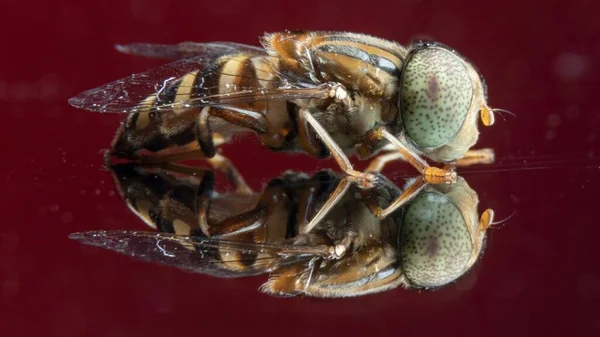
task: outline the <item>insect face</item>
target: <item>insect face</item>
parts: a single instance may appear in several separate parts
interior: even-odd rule
[[[491,211],[484,212],[481,222],[477,220],[477,196],[461,177],[456,185],[450,188],[443,186],[432,187],[415,197],[406,210],[399,235],[400,258],[404,274],[412,287],[423,288],[440,287],[457,279],[465,273],[474,263],[480,254],[485,231],[489,225]]]
[[[404,67],[400,90],[400,106],[402,121],[407,137],[415,147],[434,160],[444,162],[452,161],[462,157],[476,142],[478,137],[477,120],[478,112],[482,117],[483,125],[490,125],[494,122],[492,112],[487,106],[482,80],[473,66],[449,49],[439,45],[428,45],[411,53]]]
[[[277,152],[305,153],[318,158],[332,156],[348,177],[341,188],[335,190],[330,200],[338,200],[347,190],[350,183],[358,183],[361,188],[372,188],[376,179],[372,173],[356,171],[347,156],[356,154],[362,159],[371,158],[381,151],[395,151],[394,160],[405,160],[418,170],[424,178],[380,212],[384,218],[400,207],[426,184],[454,183],[456,176],[453,167],[494,161],[493,151],[469,151],[478,139],[478,115],[485,126],[493,123],[492,110],[487,107],[485,84],[472,64],[449,48],[437,43],[416,44],[408,49],[396,43],[362,34],[342,32],[286,32],[265,35],[262,48],[224,42],[169,45],[137,44],[118,47],[122,51],[139,55],[180,59],[163,66],[124,78],[84,92],[68,101],[74,106],[94,111],[130,114],[114,140],[111,155],[135,160],[176,161],[191,159],[216,159],[217,147],[239,135],[253,133],[259,137],[262,144]],[[333,202],[322,209],[304,228],[309,232],[333,206]],[[430,166],[423,157],[442,163],[452,163],[441,168]]]

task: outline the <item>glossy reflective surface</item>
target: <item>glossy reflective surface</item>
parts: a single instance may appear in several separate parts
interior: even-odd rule
[[[241,2],[170,4],[161,1],[47,2],[12,3],[1,11],[4,44],[0,65],[0,100],[3,106],[2,149],[3,223],[0,228],[0,321],[7,336],[139,336],[193,333],[232,335],[306,335],[308,330],[318,335],[468,335],[514,336],[575,334],[592,337],[600,332],[600,276],[596,255],[599,170],[598,149],[600,114],[596,103],[600,25],[596,19],[597,5],[582,1],[550,1],[543,4],[518,1],[460,2],[318,3],[305,2],[290,13],[285,3],[273,2],[254,6]],[[66,237],[72,232],[96,229],[141,229],[145,227],[123,204],[102,166],[100,150],[106,148],[123,116],[90,113],[69,108],[65,100],[81,91],[161,63],[122,55],[112,49],[113,44],[140,41],[160,43],[225,40],[253,44],[263,32],[297,28],[359,31],[405,43],[414,35],[423,33],[452,46],[474,62],[487,80],[491,106],[512,110],[518,117],[498,117],[495,126],[484,129],[478,147],[494,147],[498,158],[493,170],[479,166],[461,170],[478,194],[483,207],[493,208],[500,219],[517,212],[503,227],[490,231],[483,262],[459,282],[436,292],[408,292],[400,289],[355,299],[334,300],[282,299],[270,298],[255,291],[265,278],[221,280],[133,260],[101,250],[82,246]],[[270,178],[289,168],[305,171],[334,166],[332,162],[269,153],[254,142],[241,141],[224,149],[252,187],[258,189]],[[405,165],[393,165],[383,172],[399,184],[415,171]]]
[[[470,270],[482,253],[487,230],[501,222],[492,223],[493,210],[486,210],[479,218],[477,194],[461,176],[454,184],[425,185],[404,206],[385,217],[376,216],[402,193],[401,189],[383,177],[379,178],[380,183],[374,189],[361,189],[354,185],[326,211],[324,206],[345,177],[330,170],[323,170],[310,174],[292,171],[271,179],[262,190],[250,191],[248,185],[242,190],[217,192],[214,171],[201,167],[168,163],[149,165],[126,163],[106,166],[113,174],[116,187],[131,211],[150,227],[139,231],[111,231],[99,230],[73,233],[69,237],[85,244],[111,250],[146,261],[222,278],[233,278],[268,274],[268,281],[260,287],[260,291],[270,295],[283,297],[298,296],[325,298],[357,297],[391,290],[400,287],[413,290],[438,288],[457,280]],[[320,212],[326,212],[314,228],[309,229],[309,222]]]

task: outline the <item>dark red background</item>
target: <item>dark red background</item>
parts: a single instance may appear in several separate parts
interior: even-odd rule
[[[531,336],[600,335],[600,292],[598,211],[600,117],[598,105],[600,40],[597,2],[572,0],[548,1],[501,0],[481,1],[364,1],[360,2],[272,1],[254,4],[242,0],[214,1],[3,1],[0,7],[0,102],[2,106],[0,184],[2,192],[0,235],[0,335],[5,336],[175,336],[179,335],[322,336]],[[493,207],[501,218],[518,211],[504,227],[490,231],[489,245],[482,263],[463,280],[437,292],[408,292],[400,289],[376,295],[344,300],[274,299],[256,292],[264,278],[221,280],[189,274],[80,245],[66,238],[70,232],[95,229],[143,229],[141,222],[130,213],[115,192],[107,172],[102,172],[99,151],[107,146],[121,117],[80,111],[67,106],[67,99],[84,90],[161,63],[117,54],[112,45],[137,41],[164,43],[225,40],[254,44],[263,32],[285,29],[325,29],[363,32],[405,43],[416,35],[427,35],[454,47],[478,65],[488,81],[491,105],[515,111],[517,118],[508,117],[483,132],[479,146],[494,146],[500,162],[491,167],[469,168],[464,175],[479,193],[483,207]],[[225,150],[255,189],[288,167],[310,171],[333,163],[269,153],[255,143],[226,146]],[[415,172],[401,164],[385,171],[396,179]]]

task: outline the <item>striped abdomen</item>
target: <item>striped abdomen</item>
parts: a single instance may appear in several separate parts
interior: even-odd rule
[[[278,71],[279,63],[277,58],[242,53],[234,55],[225,55],[203,70],[192,71],[179,78],[172,80],[156,93],[150,95],[140,103],[140,112],[130,114],[124,127],[118,133],[113,144],[116,153],[124,155],[131,154],[143,149],[155,152],[174,147],[189,145],[196,146],[197,138],[196,129],[201,108],[186,108],[181,104],[176,104],[190,100],[210,99],[212,106],[222,100],[223,108],[242,109],[258,112],[266,115],[275,129],[291,128],[286,102],[279,100],[257,100],[248,102],[228,101],[226,94],[247,90],[270,89],[279,85],[279,79],[276,75]],[[230,134],[250,131],[225,122],[217,118],[211,118],[211,131],[223,134]],[[175,104],[173,109],[165,109],[161,112],[143,110],[154,107],[158,104]]]

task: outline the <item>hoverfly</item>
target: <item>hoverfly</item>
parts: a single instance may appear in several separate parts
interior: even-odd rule
[[[484,79],[470,62],[450,48],[438,42],[416,42],[407,48],[396,43],[363,34],[318,31],[302,32],[285,31],[266,35],[261,40],[263,48],[227,42],[201,43],[188,42],[176,45],[134,44],[116,47],[120,52],[151,57],[177,59],[172,63],[83,92],[69,101],[72,106],[94,111],[125,113],[129,114],[113,140],[113,155],[136,160],[151,154],[166,162],[197,156],[208,158],[215,156],[217,146],[226,142],[235,134],[254,132],[263,144],[275,151],[302,152],[321,158],[332,156],[347,175],[346,182],[336,189],[318,217],[309,221],[308,231],[347,190],[350,183],[356,183],[362,188],[373,188],[377,183],[377,174],[356,171],[348,159],[353,154],[363,159],[370,158],[384,150],[394,152],[388,159],[405,159],[420,172],[427,183],[453,183],[457,176],[450,165],[459,160],[491,163],[494,154],[489,150],[470,150],[478,138],[478,118],[487,126],[494,124],[494,113],[487,103],[487,91]],[[379,217],[385,217],[409,199],[403,194],[386,209],[379,210]],[[422,157],[447,164],[445,168],[431,167]]]
[[[477,210],[478,196],[460,176],[455,184],[429,185],[423,189],[405,206],[384,219],[379,218],[373,211],[394,201],[401,191],[387,180],[373,189],[365,190],[355,186],[337,202],[325,218],[309,233],[302,233],[301,224],[327,202],[328,196],[344,178],[327,169],[312,175],[290,172],[270,181],[262,192],[218,194],[214,191],[215,177],[212,170],[171,164],[154,167],[128,163],[110,167],[119,191],[132,211],[157,232],[135,231],[95,231],[71,234],[73,239],[148,261],[168,265],[186,270],[223,278],[241,277],[269,273],[269,280],[261,286],[260,291],[275,296],[300,295],[329,298],[358,296],[385,291],[401,286],[411,289],[429,289],[441,287],[458,279],[474,265],[483,249],[486,230],[492,221],[493,211],[488,208],[479,219]]]

